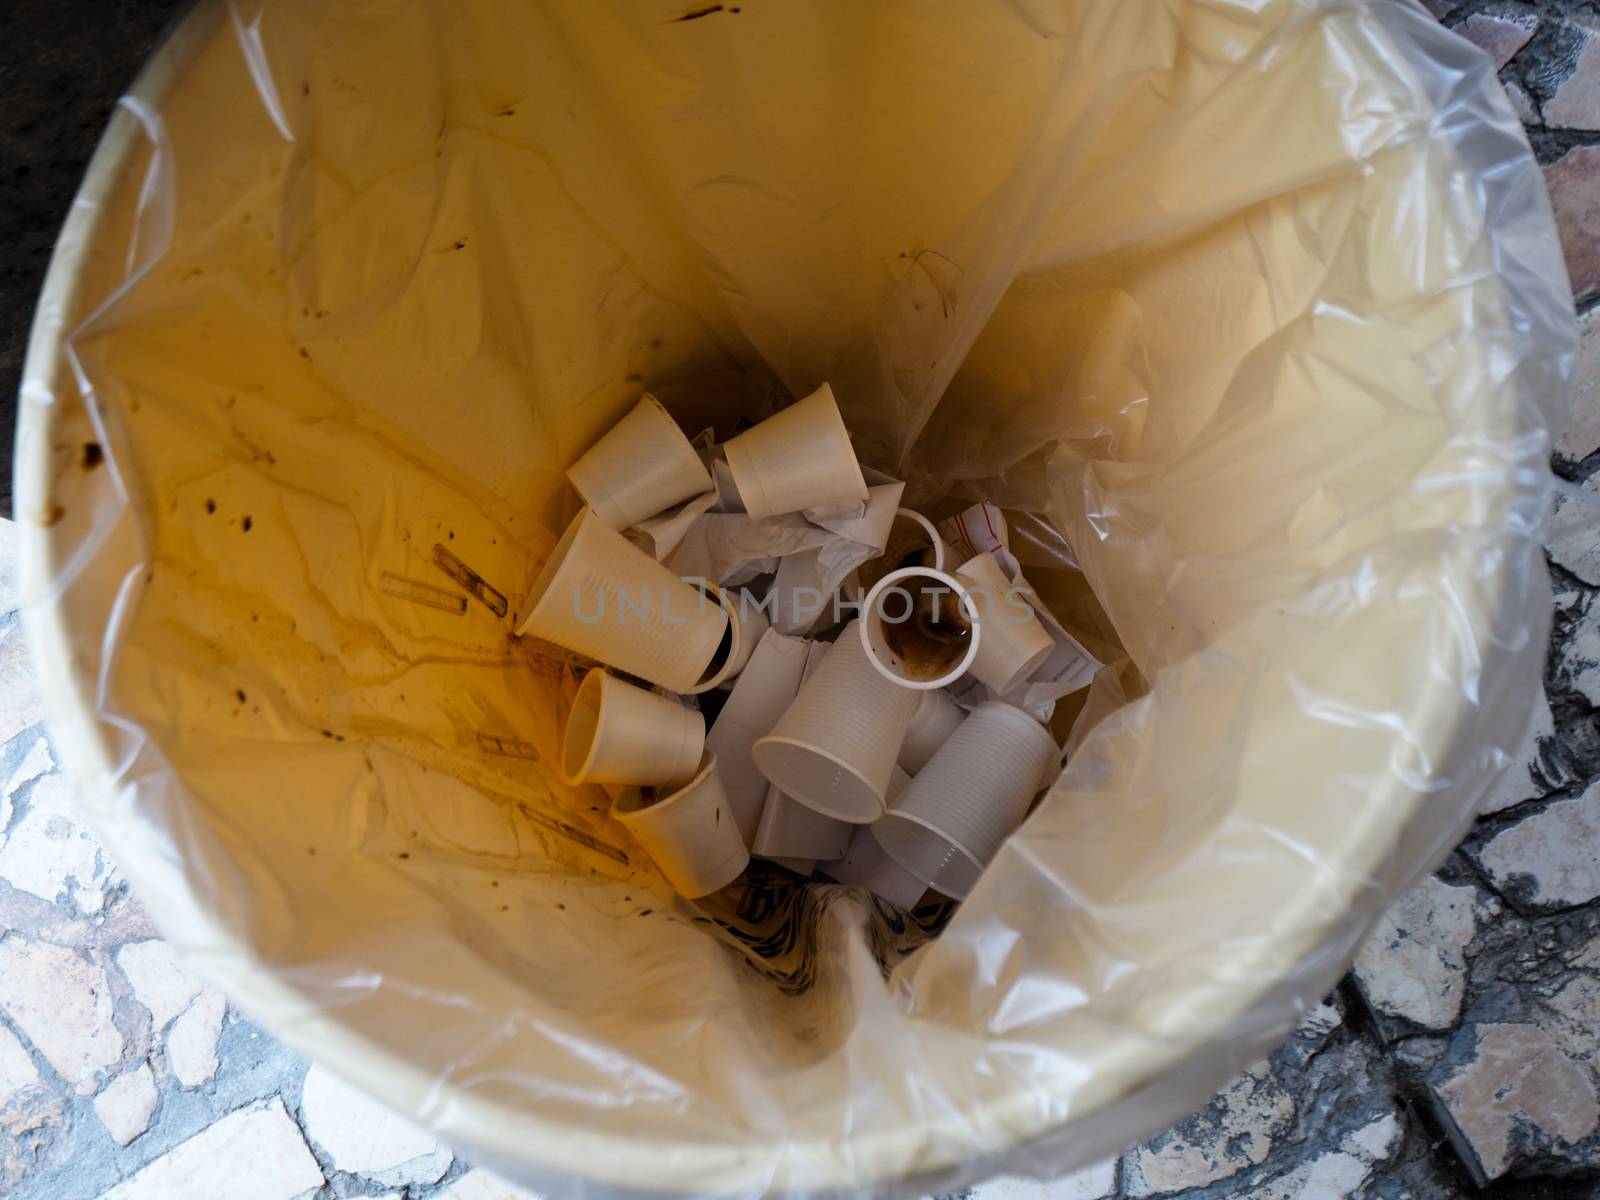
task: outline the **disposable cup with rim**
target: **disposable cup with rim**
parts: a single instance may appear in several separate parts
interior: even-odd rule
[[[927,566],[942,571],[949,570],[950,554],[934,523],[913,509],[901,507],[896,510],[883,553],[860,565],[853,574],[864,592],[890,571],[910,566]]]
[[[898,751],[917,705],[915,693],[892,682],[872,665],[853,622],[844,629],[812,677],[806,681],[773,730],[753,745],[753,760],[763,775],[785,794],[827,816],[853,823],[867,823],[881,816]]]
[[[963,900],[1007,837],[1022,823],[1032,799],[1059,762],[1059,749],[1048,730],[1021,709],[992,700],[978,706],[896,799],[889,813],[871,829],[882,848],[910,873],[945,894]]]
[[[724,454],[746,511],[756,519],[816,507],[868,500],[868,490],[830,386],[825,382],[814,392],[725,443]]]
[[[770,631],[764,635],[706,735],[706,749],[717,756],[724,785],[734,809],[735,817],[747,845],[753,841],[770,789],[770,781],[758,770],[751,753],[756,741],[770,732],[797,695],[807,662],[810,643]]]
[[[821,870],[836,882],[861,887],[904,909],[911,909],[928,890],[927,884],[904,868],[884,850],[872,833],[873,826],[855,826],[852,838],[843,857],[837,861],[821,864]]]
[[[1016,591],[991,551],[972,557],[954,572],[968,587],[978,611],[981,642],[970,668],[971,674],[998,695],[1004,695],[1027,679],[1053,652],[1057,644],[1020,591]]]
[[[765,858],[789,858],[831,861],[843,856],[856,826],[825,815],[795,800],[773,786],[768,796],[751,850],[753,855]]]
[[[954,682],[967,672],[979,651],[982,634],[977,609],[963,582],[948,573],[929,567],[906,567],[888,573],[871,588],[864,599],[857,635],[874,670],[901,688],[916,690],[936,689]]]
[[[657,399],[648,394],[570,467],[566,475],[587,504],[608,527],[619,530],[655,516],[688,499],[714,489],[714,483],[698,452]]]
[[[965,720],[966,714],[944,690],[925,690],[920,692],[920,700],[898,755],[898,765],[913,775],[919,771]]]
[[[562,775],[571,784],[593,783],[674,787],[689,781],[697,773],[706,736],[703,714],[669,697],[634,686],[597,668],[587,673],[573,701],[563,740]]]
[[[727,616],[729,633],[719,646],[700,681],[693,687],[686,689],[686,694],[699,694],[709,691],[738,676],[747,664],[759,642],[772,625],[764,609],[752,601],[747,593],[719,587],[708,582],[695,581],[695,585],[705,594],[716,600]]]
[[[533,584],[517,622],[516,633],[537,637],[676,692],[687,692],[699,683],[730,630],[725,610],[635,546],[586,507],[569,525]]]
[[[706,755],[698,772],[687,785],[652,802],[645,790],[629,789],[614,804],[610,814],[628,829],[643,846],[676,892],[689,899],[703,897],[731,883],[749,864],[749,852],[735,822],[712,755]]]

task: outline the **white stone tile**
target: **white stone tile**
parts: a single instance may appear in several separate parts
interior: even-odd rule
[[[39,1082],[39,1073],[28,1051],[8,1028],[0,1024],[0,1109],[4,1108],[19,1093]]]
[[[101,1200],[294,1200],[319,1188],[325,1180],[293,1120],[288,1115],[281,1100],[275,1097],[262,1104],[232,1112],[104,1194]]]
[[[6,796],[11,796],[22,787],[40,777],[56,770],[56,765],[47,739],[41,736],[36,738],[21,762],[6,782],[3,791]]]
[[[1514,1144],[1524,1140],[1530,1127],[1569,1144],[1588,1138],[1600,1123],[1600,1105],[1591,1073],[1567,1056],[1548,1032],[1528,1024],[1486,1024],[1468,1028],[1467,1036],[1475,1036],[1474,1058],[1434,1088],[1448,1115],[1447,1129],[1464,1159],[1477,1162],[1485,1179],[1492,1180],[1504,1173],[1515,1157]]]
[[[1497,835],[1474,856],[1499,890],[1519,902],[1544,907],[1564,907],[1585,903],[1600,896],[1600,782],[1580,797],[1553,802]]]
[[[158,1094],[153,1075],[147,1063],[141,1063],[137,1068],[118,1077],[106,1086],[93,1102],[96,1114],[114,1140],[125,1146],[146,1131],[158,1103]]]
[[[429,1134],[388,1109],[320,1065],[312,1065],[304,1081],[301,1109],[307,1136],[327,1154],[337,1169],[364,1176],[387,1186],[398,1187],[436,1182],[448,1171],[454,1156]]]
[[[1236,1078],[1204,1111],[1130,1154],[1125,1190],[1130,1197],[1144,1197],[1212,1184],[1265,1161],[1275,1141],[1294,1117],[1294,1101],[1267,1072],[1264,1064]]]
[[[169,1068],[176,1079],[186,1088],[200,1087],[214,1078],[219,1066],[217,1051],[226,1007],[223,995],[214,989],[207,988],[173,1023],[167,1035],[166,1049]]]
[[[16,523],[10,519],[0,518],[0,614],[15,611],[20,605],[20,590],[19,581],[20,567],[19,532]]]
[[[1579,318],[1580,345],[1574,380],[1574,391],[1570,419],[1556,445],[1557,452],[1570,460],[1582,460],[1600,448],[1600,335],[1600,309],[1592,309]]]
[[[1396,1113],[1391,1112],[1349,1134],[1341,1141],[1341,1149],[1348,1153],[1352,1153],[1368,1161],[1375,1162],[1388,1158],[1399,1148],[1403,1132],[1402,1126]]]
[[[1518,804],[1549,793],[1534,771],[1540,759],[1542,745],[1555,736],[1553,716],[1547,696],[1541,688],[1537,701],[1533,705],[1529,727],[1521,741],[1511,752],[1512,760],[1495,784],[1485,796],[1479,811],[1485,815],[1503,811]]]
[[[1332,1152],[1319,1155],[1309,1161],[1247,1193],[1247,1200],[1350,1200],[1365,1183],[1371,1173],[1372,1167],[1357,1156],[1342,1152]]]
[[[180,966],[170,945],[162,941],[152,940],[127,944],[117,951],[116,960],[118,967],[127,978],[137,998],[151,1014],[155,1033],[159,1033],[170,1021],[185,1009],[201,991],[202,984]]]
[[[97,911],[108,868],[96,842],[82,825],[62,811],[61,797],[50,794],[67,790],[62,775],[45,776],[33,791],[33,804],[0,847],[0,877],[16,888],[53,903],[65,896],[88,911]]]
[[[1451,1028],[1459,1016],[1466,989],[1466,963],[1464,951],[1477,930],[1479,917],[1491,915],[1500,907],[1493,900],[1481,900],[1475,887],[1450,885],[1430,876],[1389,908],[1355,958],[1354,974],[1368,1002],[1381,1012],[1406,1019],[1424,1027],[1442,1030]]]
[[[1115,1158],[1048,1181],[1008,1176],[998,1177],[976,1185],[973,1189],[973,1200],[1101,1200],[1115,1192]]]
[[[0,1009],[45,1057],[60,1076],[81,1091],[92,1090],[96,1072],[118,1063],[123,1051],[123,1038],[112,1023],[113,1002],[102,970],[71,950],[14,935],[0,941]]]
[[[14,625],[0,636],[0,746],[8,742],[19,733],[41,721],[44,715],[20,625]]]
[[[524,1189],[485,1169],[475,1169],[464,1174],[448,1189],[439,1195],[435,1200],[542,1200],[540,1194]]]
[[[1600,477],[1588,479],[1575,493],[1559,494],[1546,534],[1545,544],[1551,560],[1585,582],[1593,585],[1600,584]]]

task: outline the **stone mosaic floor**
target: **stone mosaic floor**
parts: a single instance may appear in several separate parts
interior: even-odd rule
[[[1236,1079],[1196,1116],[1119,1158],[1049,1185],[1000,1179],[975,1190],[979,1200],[1094,1200],[1172,1196],[1184,1200],[1427,1200],[1471,1196],[1528,1200],[1600,1200],[1600,540],[1600,510],[1568,500],[1549,532],[1557,608],[1545,692],[1523,751],[1474,829],[1438,873],[1396,904],[1343,982],[1277,1052]],[[256,1200],[366,1196],[400,1200],[511,1200],[528,1195],[471,1164],[277,1044],[175,964],[105,854],[73,819],[34,689],[15,609],[13,526],[0,524],[0,916],[0,1195],[20,1200]],[[1548,174],[1585,336],[1575,410],[1554,461],[1565,479],[1600,492],[1600,5],[1577,1],[1426,0],[1437,17],[1493,54]]]

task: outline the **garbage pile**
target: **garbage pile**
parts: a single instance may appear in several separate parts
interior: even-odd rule
[[[584,505],[555,547],[529,593],[515,629],[593,662],[575,691],[562,738],[560,773],[568,783],[612,786],[612,817],[629,829],[680,895],[698,899],[733,883],[757,856],[809,877],[815,872],[909,908],[929,890],[961,900],[1060,769],[1062,753],[1048,725],[1056,700],[1088,685],[1099,664],[1051,615],[1010,554],[999,509],[980,503],[937,524],[901,504],[905,483],[859,464],[831,388],[826,385],[718,446],[708,432],[692,440],[649,394],[566,472]]]

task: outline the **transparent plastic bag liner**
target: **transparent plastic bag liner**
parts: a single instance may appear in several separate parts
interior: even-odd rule
[[[32,636],[62,747],[100,832],[162,930],[267,1028],[482,1159],[564,1196],[945,1190],[997,1170],[1050,1175],[1105,1155],[1195,1107],[1323,996],[1377,912],[1457,838],[1522,728],[1542,655],[1547,583],[1537,545],[1550,436],[1574,350],[1568,294],[1539,174],[1486,58],[1404,3],[1098,1],[798,5],[237,2],[188,16],[117,113],[58,248],[30,354],[18,454]],[[569,667],[509,637],[509,620],[573,504],[562,470],[648,388],[691,430],[752,419],[831,380],[863,462],[909,480],[908,502],[984,497],[1046,521],[1018,543],[1025,564],[1064,536],[1113,638],[1125,649],[1064,775],[959,911],[909,919],[843,888],[751,886],[698,909],[671,901],[596,789],[563,788],[551,768]]]

